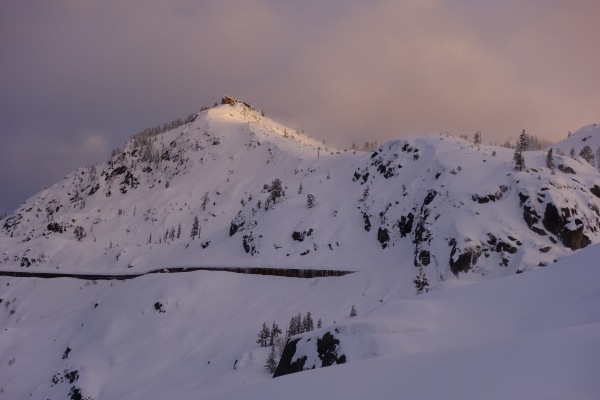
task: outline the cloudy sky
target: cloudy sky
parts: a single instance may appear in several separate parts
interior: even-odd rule
[[[276,120],[342,145],[443,131],[470,136],[479,129],[487,142],[516,137],[521,130],[557,142],[569,131],[600,120],[600,1],[594,0],[306,0],[109,0],[97,1],[65,0],[9,0],[0,2],[0,213],[9,212],[44,186],[52,184],[77,167],[107,160],[111,149],[122,145],[134,132],[188,114],[229,94],[254,104]]]

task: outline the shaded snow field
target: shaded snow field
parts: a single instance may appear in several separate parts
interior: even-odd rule
[[[593,245],[552,265],[528,273],[475,283],[455,280],[440,283],[432,292],[415,297],[408,295],[411,285],[396,268],[379,267],[338,278],[296,279],[201,271],[185,274],[145,276],[127,282],[90,282],[71,279],[0,278],[0,399],[40,398],[65,399],[76,388],[85,397],[100,399],[264,399],[271,398],[304,399],[396,398],[423,399],[596,399],[600,397],[600,260],[600,246]],[[331,331],[340,341],[340,350],[347,356],[348,363],[272,379],[263,366],[270,348],[260,348],[255,342],[263,321],[286,326],[291,316],[308,311],[324,322],[323,328],[304,335],[315,337]],[[353,304],[359,312],[356,318],[347,317]]]

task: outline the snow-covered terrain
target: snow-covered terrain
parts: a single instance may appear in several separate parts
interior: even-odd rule
[[[335,152],[307,136],[275,123],[252,106],[234,101],[200,112],[191,122],[160,134],[137,134],[105,164],[81,168],[30,199],[4,220],[0,232],[0,267],[42,271],[103,273],[136,272],[175,266],[245,266],[363,270],[381,266],[401,268],[410,280],[418,273],[411,265],[420,266],[433,284],[462,273],[472,277],[508,275],[546,265],[576,249],[600,241],[600,175],[591,165],[555,154],[556,174],[546,167],[545,152],[525,152],[526,170],[514,171],[513,150],[473,144],[451,136],[438,135],[388,142],[372,153]],[[198,220],[198,236],[191,238],[195,216]]]
[[[513,150],[475,144],[444,134],[387,142],[371,153],[339,151],[269,119],[251,105],[226,97],[222,105],[202,111],[178,127],[137,134],[106,163],[82,168],[28,200],[0,224],[0,398],[105,399],[365,398],[558,399],[594,399],[600,396],[600,268],[600,172],[581,159],[554,153],[554,168],[548,168],[545,151],[524,153],[526,167],[521,172],[514,169]],[[129,274],[178,267],[234,267],[250,273],[250,268],[356,271],[345,276],[304,279],[213,271],[150,274],[127,280],[105,280],[1,276],[3,271],[112,275]],[[273,379],[264,366],[271,348],[256,344],[261,325],[276,322],[285,333],[292,317],[310,312],[323,326],[294,336],[287,343],[275,340],[278,354],[285,354],[277,371],[307,370]],[[429,292],[415,296],[415,277],[429,281]],[[586,126],[590,143],[599,137],[598,131]]]
[[[519,398],[536,399],[595,399],[600,393],[600,289],[600,245],[593,245],[548,267],[520,275],[474,283],[458,280],[441,283],[434,291],[415,297],[402,280],[398,269],[368,270],[338,278],[300,279],[201,271],[184,274],[151,275],[128,281],[98,281],[0,277],[2,303],[0,309],[0,394],[7,399],[39,398],[66,399],[73,393],[96,399],[218,399],[311,398],[334,399],[362,398],[493,399]],[[263,368],[269,350],[255,343],[261,323],[275,321],[284,328],[292,315],[309,311],[324,322],[322,328],[303,334],[314,346],[317,338],[330,331],[340,342],[339,350],[347,359],[346,364],[274,378]],[[355,305],[358,316],[349,318],[350,307]]]
[[[580,159],[579,155],[586,145],[591,151],[592,158],[588,156],[588,160],[591,158],[590,164],[596,166],[599,170],[600,144],[600,128],[597,123],[595,123],[583,127],[572,134],[570,132],[567,138],[553,145],[552,148],[557,152],[570,156],[572,151],[575,156],[575,158]]]

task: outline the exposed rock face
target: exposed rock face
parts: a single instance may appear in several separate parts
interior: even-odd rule
[[[234,235],[238,230],[240,228],[245,224],[245,218],[241,211],[236,215],[236,216],[231,222],[229,230],[229,235],[230,237]]]
[[[296,361],[292,362],[292,360],[296,352],[296,346],[300,339],[292,339],[288,340],[283,351],[281,358],[273,376],[274,378],[285,375],[302,371],[304,370],[304,365],[307,359],[307,356],[300,357]]]
[[[390,238],[388,230],[385,228],[381,228],[381,226],[378,230],[378,233],[377,238],[381,245],[384,250],[388,245]]]
[[[588,236],[584,234],[584,226],[582,220],[576,217],[573,222],[569,224],[569,219],[572,219],[571,210],[564,208],[563,210],[559,211],[555,205],[551,203],[547,203],[542,223],[547,230],[558,237],[564,245],[572,250],[582,249],[591,243],[591,241]]]
[[[330,332],[326,332],[321,338],[317,337],[316,344],[312,337],[303,337],[288,340],[285,347],[280,361],[272,377],[276,377],[319,367],[327,367],[336,364],[342,364],[346,362],[346,356],[340,353],[340,341]],[[310,356],[311,361],[317,359],[321,361],[321,365],[305,365]],[[298,354],[298,348],[302,343],[305,354]]]
[[[336,364],[342,364],[346,362],[346,356],[342,354],[338,356],[339,340],[334,337],[329,331],[323,335],[323,337],[317,340],[317,350],[319,358],[322,362],[321,367],[325,367],[330,366]]]
[[[482,250],[480,246],[477,246],[463,249],[457,257],[455,257],[459,251],[456,245],[456,241],[453,241],[453,247],[451,253],[449,264],[452,272],[457,276],[462,272],[468,272],[477,262],[482,253]]]
[[[412,228],[414,216],[413,213],[409,213],[409,214],[405,216],[401,216],[401,217],[398,223],[399,228],[401,236],[402,237],[404,237],[412,231]]]

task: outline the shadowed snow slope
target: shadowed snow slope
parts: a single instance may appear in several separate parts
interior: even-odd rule
[[[66,398],[74,390],[87,397],[99,399],[159,399],[172,398],[259,399],[276,397],[339,399],[356,398],[499,399],[514,398],[545,399],[550,398],[593,399],[599,394],[600,271],[597,267],[600,249],[596,244],[543,269],[524,274],[477,283],[461,281],[445,282],[432,292],[416,297],[407,294],[396,270],[364,271],[342,277],[303,280],[202,271],[185,274],[147,276],[128,281],[88,283],[70,279],[0,278],[2,297],[0,316],[0,387],[5,398]],[[313,319],[321,318],[324,326],[297,338],[320,338],[329,331],[340,341],[340,352],[347,357],[347,363],[272,379],[263,366],[269,349],[257,346],[256,335],[263,321],[277,321],[284,329],[290,316],[312,310]],[[353,304],[359,312],[357,317],[347,318]]]

